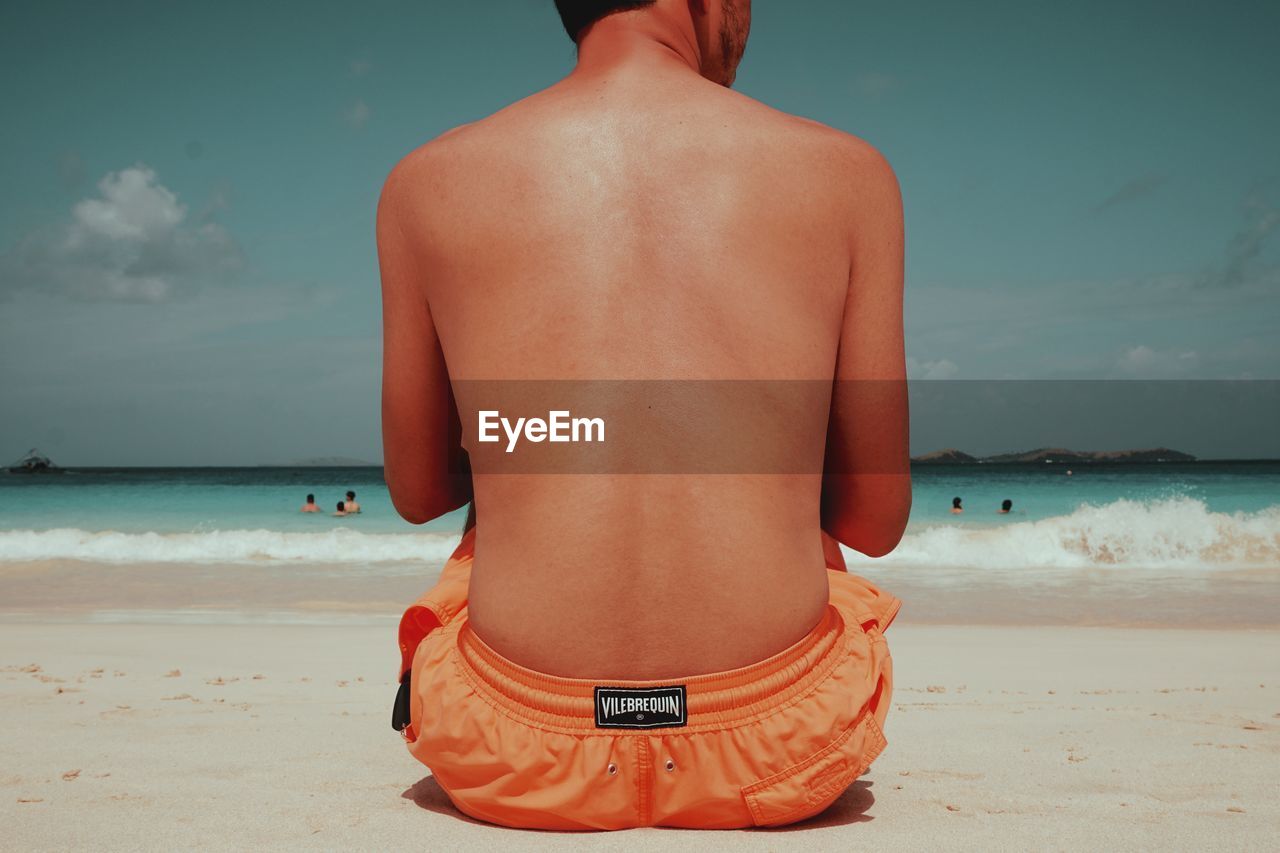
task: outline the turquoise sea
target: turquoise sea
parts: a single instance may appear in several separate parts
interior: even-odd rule
[[[84,468],[53,475],[0,474],[0,561],[80,560],[94,562],[418,564],[444,560],[463,524],[460,512],[418,527],[401,520],[391,504],[380,467],[294,468]],[[985,569],[1071,569],[1098,566],[1145,568],[1280,567],[1280,460],[1175,464],[1094,464],[1068,469],[1061,465],[924,465],[914,467],[914,505],[907,533],[897,551],[874,564]],[[363,513],[347,517],[297,512],[308,492],[329,512],[348,489],[356,491]],[[996,512],[1003,499],[1013,500],[1013,513],[1001,515]],[[962,497],[965,513],[950,514],[951,500]],[[872,561],[851,554],[852,564]]]

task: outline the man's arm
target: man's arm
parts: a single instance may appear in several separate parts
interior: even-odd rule
[[[841,331],[827,442],[822,499],[822,527],[837,540],[869,556],[883,556],[901,540],[911,505],[907,402],[902,307],[904,252],[902,201],[897,181],[887,162],[870,148],[859,143],[851,160],[849,180],[856,194],[856,209],[851,226],[851,267]]]
[[[408,159],[394,169],[384,185],[377,209],[377,244],[383,296],[383,354],[382,419],[385,477],[393,504],[402,517],[418,525],[460,507],[470,499],[470,478],[461,444],[459,420],[442,349],[434,326],[423,286],[427,272],[419,245],[426,230],[419,216]]]

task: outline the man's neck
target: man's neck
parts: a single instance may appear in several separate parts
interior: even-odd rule
[[[691,20],[664,19],[654,14],[630,16],[624,14],[607,16],[591,25],[579,44],[577,64],[570,76],[577,79],[599,78],[623,73],[656,74],[692,74],[700,76],[701,57]]]

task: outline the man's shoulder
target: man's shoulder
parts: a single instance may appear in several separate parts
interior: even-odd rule
[[[425,177],[437,176],[461,165],[470,157],[481,156],[491,153],[505,141],[518,137],[543,92],[536,92],[485,116],[449,128],[419,145],[403,157],[392,170],[389,179],[404,182]]]
[[[477,123],[472,122],[453,127],[444,131],[430,140],[421,144],[403,156],[393,167],[387,177],[384,188],[393,188],[417,182],[447,168],[450,157],[458,152],[460,142]]]
[[[851,176],[863,178],[893,178],[894,174],[886,156],[869,142],[853,134],[805,117],[788,114],[784,114],[789,118],[797,134],[807,140],[813,152],[832,168]]]
[[[813,119],[776,109],[739,93],[734,93],[745,117],[750,119],[743,123],[767,135],[771,144],[789,152],[798,160],[810,165],[838,187],[876,185],[897,192],[897,179],[887,157],[870,142],[854,134]]]
[[[442,200],[457,194],[450,190],[456,183],[450,177],[469,173],[465,151],[469,147],[468,138],[475,134],[476,121],[448,129],[405,154],[391,169],[384,181],[377,203],[377,217],[380,223],[389,226],[395,222],[417,222],[420,226],[429,211],[421,202],[425,199]]]
[[[871,143],[855,135],[801,116],[790,116],[797,133],[808,140],[807,159],[818,169],[823,180],[837,196],[837,202],[843,206],[852,224],[860,228],[869,217],[890,222],[900,220],[902,204],[901,188],[896,173],[885,155]]]
[[[526,107],[535,97],[529,96],[489,115],[447,129],[408,152],[397,162],[388,175],[383,190],[383,196],[424,197],[439,198],[450,195],[464,195],[477,176],[491,171],[495,163],[509,158],[512,153],[518,151],[532,120]]]

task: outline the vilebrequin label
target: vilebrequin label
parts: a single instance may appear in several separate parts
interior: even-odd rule
[[[636,729],[666,727],[681,727],[687,724],[686,688],[683,684],[645,688],[635,688],[600,686],[594,688],[596,726],[600,728],[615,728]]]

